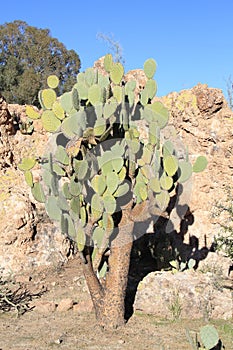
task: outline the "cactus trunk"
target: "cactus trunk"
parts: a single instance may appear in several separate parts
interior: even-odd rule
[[[125,296],[127,284],[131,250],[133,238],[132,237],[134,223],[129,218],[129,213],[130,209],[122,210],[122,218],[119,227],[119,232],[111,243],[111,253],[109,259],[109,270],[106,277],[105,283],[101,286],[96,276],[90,263],[84,265],[84,273],[92,299],[95,310],[98,325],[106,329],[110,329],[119,327],[125,324]]]

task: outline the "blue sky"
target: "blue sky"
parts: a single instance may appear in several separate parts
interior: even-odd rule
[[[227,95],[227,81],[231,75],[233,80],[233,0],[198,0],[192,1],[182,0],[110,1],[81,1],[77,0],[57,1],[42,0],[38,1],[14,0],[9,0],[1,2],[0,24],[17,20],[22,20],[33,26],[40,28],[50,28],[51,36],[56,38],[65,45],[67,49],[73,49],[80,55],[83,70],[93,65],[95,60],[109,52],[109,48],[106,42],[97,38],[98,32],[109,36],[113,36],[114,40],[119,42],[122,47],[126,71],[137,68],[142,68],[145,60],[153,56],[158,65],[155,77],[158,85],[158,96],[162,96],[174,91],[190,88],[200,82],[209,86],[219,88]]]

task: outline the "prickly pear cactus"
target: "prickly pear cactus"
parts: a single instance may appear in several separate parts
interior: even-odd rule
[[[45,155],[43,159],[36,160],[26,159],[18,166],[25,174],[25,179],[30,187],[33,195],[38,202],[44,202],[46,210],[51,219],[59,223],[62,232],[77,242],[78,249],[82,251],[86,245],[93,246],[93,259],[103,253],[109,245],[112,237],[117,233],[117,227],[121,210],[130,204],[134,209],[143,202],[149,203],[148,208],[149,212],[152,216],[155,210],[162,212],[166,210],[177,183],[183,183],[191,177],[192,173],[202,171],[206,166],[206,161],[204,157],[199,157],[192,165],[187,154],[185,159],[179,159],[175,146],[169,139],[162,145],[161,131],[167,126],[169,118],[168,110],[159,102],[153,100],[157,90],[157,84],[153,78],[156,70],[156,62],[152,59],[148,59],[144,65],[144,71],[148,79],[146,85],[136,100],[135,95],[136,81],[124,82],[124,67],[119,63],[114,63],[111,55],[106,55],[104,62],[105,69],[108,75],[104,76],[94,68],[89,68],[84,72],[78,74],[76,83],[70,92],[66,92],[58,98],[55,93],[58,85],[58,78],[54,76],[48,77],[48,87],[38,94],[42,109],[42,113],[37,113],[31,107],[27,108],[28,117],[32,119],[40,119],[45,130],[53,134],[53,145]],[[41,166],[41,182],[33,182],[31,170],[36,163]],[[143,138],[137,127],[142,120],[148,131],[148,139]]]
[[[203,326],[200,330],[200,337],[204,348],[209,350],[213,348],[217,345],[219,341],[219,337],[218,333],[216,329],[213,325],[205,325],[207,326]]]

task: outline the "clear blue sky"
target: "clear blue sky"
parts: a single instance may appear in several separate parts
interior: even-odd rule
[[[129,1],[125,0],[109,1],[97,0],[99,1],[77,0],[58,1],[41,0],[37,1],[15,0],[1,1],[0,24],[17,20],[22,20],[33,26],[40,28],[50,28],[51,36],[56,38],[65,45],[67,49],[73,49],[80,55],[83,70],[93,65],[94,61],[109,51],[108,45],[104,41],[97,39],[97,33],[103,33],[111,36],[122,45],[125,62],[125,70],[141,68],[146,59],[152,57],[157,61],[158,66],[155,78],[158,84],[158,95],[162,96],[172,91],[178,91],[195,86],[198,82],[222,89],[225,95],[227,90],[226,83],[230,76],[233,80],[233,0],[227,0],[159,0]]]

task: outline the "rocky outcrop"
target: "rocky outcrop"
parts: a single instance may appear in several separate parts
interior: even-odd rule
[[[13,153],[11,145],[10,140],[9,141],[10,136],[15,134],[15,131],[13,123],[13,119],[7,108],[8,107],[6,102],[3,96],[0,93],[0,170],[6,167],[7,166],[11,166],[13,163]]]
[[[229,282],[224,281],[220,273],[210,269],[208,271],[198,272],[191,271],[179,272],[172,274],[171,272],[151,273],[144,278],[139,284],[134,306],[135,310],[141,311],[148,314],[152,314],[162,318],[175,319],[181,318],[198,319],[203,319],[207,322],[210,318],[215,319],[231,319],[233,315],[232,297]]]
[[[219,231],[219,223],[221,218],[215,216],[216,207],[216,203],[223,203],[227,195],[226,188],[230,187],[232,192],[233,166],[233,113],[228,106],[221,90],[210,88],[206,85],[199,84],[192,89],[172,93],[162,98],[162,102],[166,105],[170,112],[170,124],[174,125],[179,134],[182,143],[188,147],[191,161],[194,161],[198,155],[205,155],[208,161],[207,169],[203,173],[195,174],[192,179],[191,190],[187,197],[188,204],[193,215],[193,223],[189,226],[187,234],[185,237],[187,243],[192,235],[197,238],[199,246],[206,246],[210,248],[213,242],[213,238]]]

